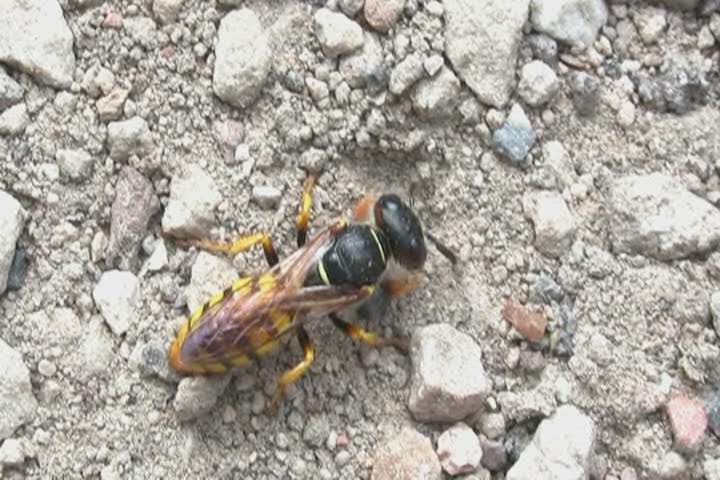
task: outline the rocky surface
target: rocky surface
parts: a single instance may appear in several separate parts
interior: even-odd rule
[[[0,269],[3,360],[12,374],[0,377],[1,427],[0,462],[3,478],[169,478],[180,472],[191,478],[368,478],[405,472],[412,478],[436,478],[475,468],[457,478],[492,480],[547,475],[604,480],[715,479],[720,448],[720,339],[718,208],[720,204],[720,3],[716,0],[531,0],[511,2],[496,0],[276,0],[70,0],[39,2],[0,0]],[[430,233],[453,249],[459,261],[452,267],[429,242],[422,286],[406,296],[373,305],[372,319],[353,319],[371,332],[415,339],[409,356],[390,348],[373,349],[344,337],[324,318],[304,322],[317,354],[308,372],[291,387],[277,415],[265,413],[279,376],[303,357],[293,334],[281,340],[281,348],[231,375],[197,379],[174,372],[166,360],[171,339],[192,310],[239,277],[267,269],[261,247],[233,256],[203,252],[186,239],[230,240],[247,233],[269,232],[281,259],[294,252],[297,205],[306,172],[319,173],[310,228],[311,237],[367,193],[393,191],[409,201]],[[462,421],[463,442],[448,433]],[[559,452],[544,443],[561,446],[577,434],[576,442]]]

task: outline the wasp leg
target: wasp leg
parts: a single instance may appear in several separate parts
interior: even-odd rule
[[[409,349],[409,339],[401,337],[382,337],[372,332],[366,330],[352,323],[345,321],[335,314],[331,313],[329,315],[335,326],[347,335],[353,339],[364,343],[373,347],[377,347],[392,346],[404,353],[408,353]]]
[[[424,275],[421,273],[413,273],[406,276],[398,277],[392,277],[381,280],[381,288],[391,297],[400,297],[410,293],[420,287],[424,281]]]
[[[309,175],[306,179],[304,184],[301,202],[296,220],[297,234],[297,246],[300,247],[304,246],[306,240],[312,206],[313,202],[312,191],[315,185],[317,176],[313,175]]]
[[[197,247],[208,251],[233,255],[247,250],[256,245],[261,244],[268,264],[272,267],[278,263],[278,257],[271,238],[269,234],[265,233],[258,233],[243,236],[233,241],[227,242],[200,239],[200,240],[191,239],[181,240],[178,243]]]
[[[283,397],[287,387],[301,378],[310,367],[314,360],[315,350],[311,342],[307,333],[303,327],[300,325],[296,327],[298,340],[303,350],[304,358],[297,365],[283,374],[278,380],[278,385],[272,399],[269,409],[270,412],[276,412],[279,404]]]

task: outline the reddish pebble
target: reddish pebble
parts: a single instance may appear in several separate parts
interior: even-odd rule
[[[536,342],[541,340],[544,336],[547,320],[546,316],[543,312],[533,311],[519,304],[512,302],[507,302],[502,310],[502,316],[507,321],[522,335],[529,340]]]
[[[175,54],[176,50],[174,46],[167,46],[163,48],[162,48],[160,52],[160,54],[163,58],[167,58],[166,59],[171,57]]]
[[[344,448],[348,446],[349,444],[349,440],[348,436],[344,433],[337,434],[336,445],[339,448]]]
[[[683,395],[678,395],[667,403],[666,409],[675,440],[676,448],[685,452],[692,452],[697,450],[702,443],[708,423],[707,415],[703,404],[697,400],[691,399]]]
[[[241,143],[244,136],[244,128],[242,123],[232,120],[226,120],[224,121],[216,121],[213,125],[213,130],[215,138],[222,143],[229,146],[234,147]]]
[[[101,25],[105,28],[121,29],[123,24],[123,17],[119,13],[113,12],[109,12],[106,16]]]
[[[401,14],[406,0],[365,0],[364,9],[364,15],[369,25],[374,29],[382,32],[386,32],[394,26]]]

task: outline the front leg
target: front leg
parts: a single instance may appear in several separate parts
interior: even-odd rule
[[[392,346],[406,355],[409,351],[409,339],[402,337],[383,337],[373,332],[368,331],[359,326],[341,319],[336,313],[329,314],[334,325],[344,333],[353,339],[364,343],[372,347],[376,347]]]

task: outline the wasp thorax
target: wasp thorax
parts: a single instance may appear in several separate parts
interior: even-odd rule
[[[422,268],[428,255],[421,225],[415,213],[395,194],[385,194],[380,197],[375,204],[374,210],[375,224],[382,231],[390,246],[393,256],[401,265],[410,270],[416,270]]]

